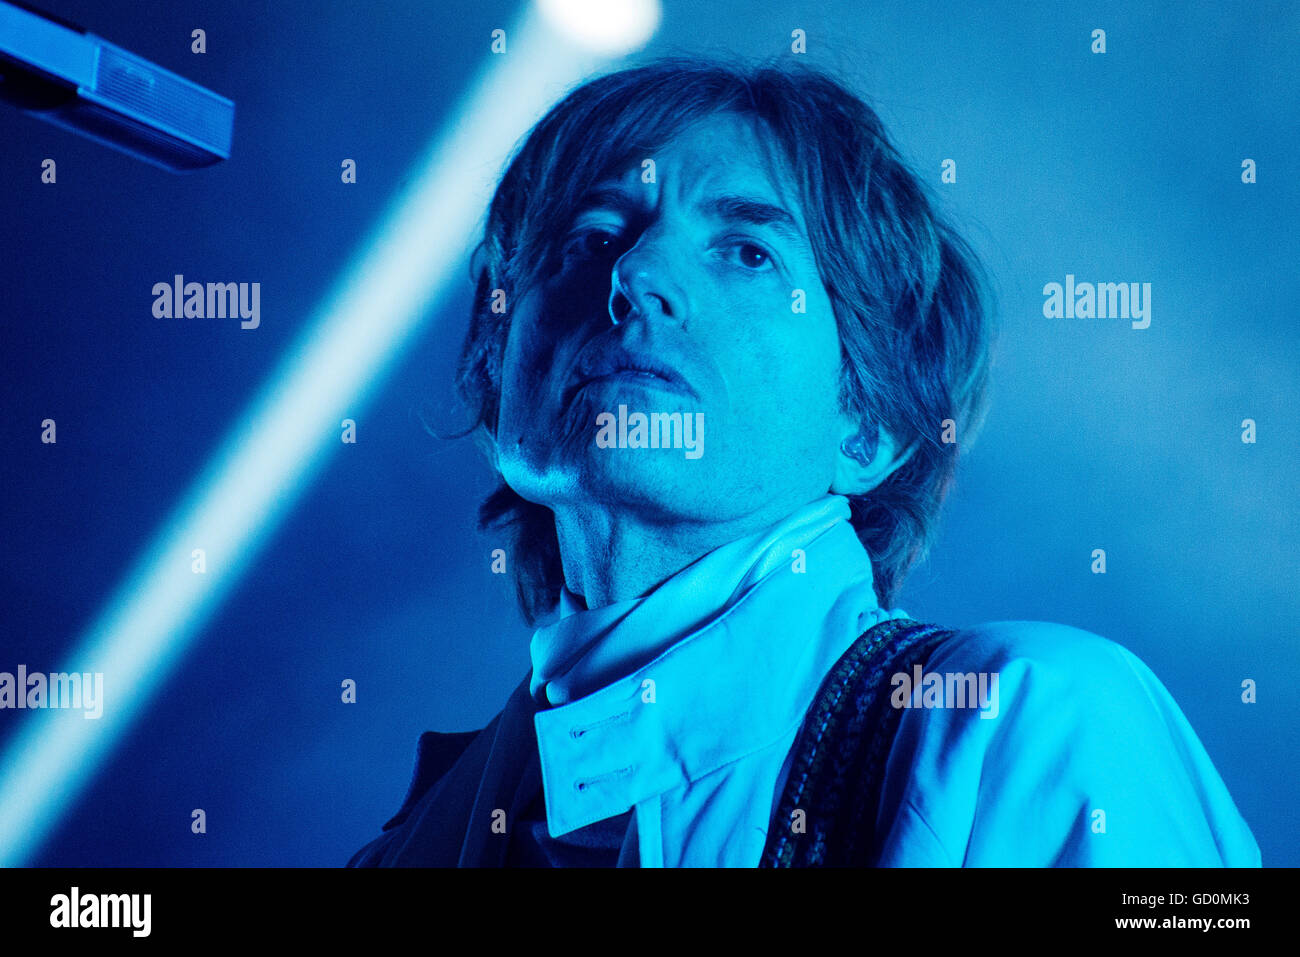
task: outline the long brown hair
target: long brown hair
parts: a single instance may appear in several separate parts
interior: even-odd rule
[[[546,273],[577,203],[592,185],[652,151],[690,123],[722,110],[757,118],[797,182],[820,275],[834,308],[842,349],[841,402],[860,422],[884,424],[902,447],[916,446],[909,459],[874,491],[850,498],[853,524],[872,561],[878,599],[890,608],[907,573],[929,548],[941,507],[954,478],[959,447],[968,447],[983,420],[994,332],[984,272],[968,244],[938,215],[923,183],[904,163],[872,108],[828,75],[811,68],[773,65],[739,66],[711,60],[672,58],[599,77],[574,90],[537,123],[515,155],[496,190],[474,261],[476,297],[458,366],[456,388],[472,417],[466,432],[477,431],[491,449],[500,403],[501,365],[510,319],[491,309],[492,290],[502,289],[513,303]],[[553,513],[526,500],[503,482],[480,506],[480,526],[507,533],[521,610],[531,624],[555,608],[563,580]]]

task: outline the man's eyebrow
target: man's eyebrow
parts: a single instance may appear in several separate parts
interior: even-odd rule
[[[610,187],[604,187],[591,190],[584,194],[575,206],[575,216],[597,209],[611,209],[622,212],[630,212],[636,207],[636,201],[633,195],[622,189]]]
[[[725,220],[759,226],[770,226],[791,241],[805,248],[809,248],[809,242],[794,216],[785,208],[756,198],[728,194],[711,198],[698,203],[696,208],[707,215]],[[603,187],[588,191],[576,205],[575,217],[596,209],[609,209],[630,215],[637,211],[637,198],[623,188]]]
[[[808,243],[795,217],[784,208],[764,201],[738,195],[723,195],[701,202],[697,207],[703,212],[721,219],[740,222],[758,226],[770,226],[794,242],[806,247]]]

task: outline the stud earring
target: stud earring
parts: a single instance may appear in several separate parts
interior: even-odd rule
[[[841,450],[844,454],[864,467],[868,466],[876,454],[878,443],[878,437],[874,432],[870,435],[859,433],[842,441]]]

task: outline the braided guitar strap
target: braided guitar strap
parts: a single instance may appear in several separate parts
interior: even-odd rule
[[[911,674],[914,663],[924,665],[935,648],[955,631],[907,619],[889,619],[874,626],[860,636],[825,678],[796,739],[793,763],[758,867],[871,866],[876,848],[875,826],[886,761],[901,718],[901,710],[891,706],[892,676],[900,671]]]

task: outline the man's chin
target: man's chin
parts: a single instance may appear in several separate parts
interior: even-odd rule
[[[544,465],[528,469],[512,468],[503,463],[503,475],[507,484],[528,501],[550,507],[584,501],[618,503],[680,502],[688,505],[709,497],[717,483],[706,476],[702,461],[685,459],[680,449],[605,449],[588,447],[572,448]]]
[[[668,494],[675,493],[684,497],[696,497],[703,488],[706,475],[702,462],[686,459],[680,449],[646,449],[590,448],[585,453],[581,471],[585,486],[593,490],[604,487],[630,491],[640,488]]]
[[[577,507],[596,506],[609,510],[625,509],[665,516],[697,517],[701,505],[712,498],[712,487],[698,461],[685,460],[680,450],[662,449],[591,449],[587,450],[571,474],[572,481],[562,483],[564,487],[552,486],[552,500],[546,504],[553,508],[568,505]]]

